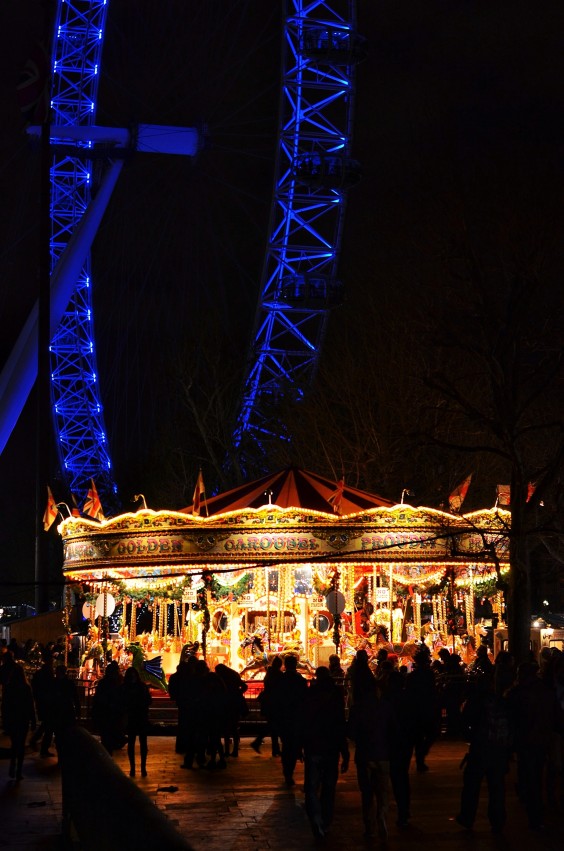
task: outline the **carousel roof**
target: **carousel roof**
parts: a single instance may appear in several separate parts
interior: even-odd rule
[[[282,471],[242,485],[233,489],[206,499],[207,514],[212,515],[247,508],[259,508],[271,503],[281,508],[298,508],[326,512],[334,512],[334,501],[339,509],[335,513],[344,515],[376,507],[390,507],[395,503],[380,496],[357,489],[344,484],[340,496],[341,484],[333,480],[311,472],[292,467]],[[192,505],[181,511],[192,514]],[[201,513],[205,515],[206,509],[202,508]]]

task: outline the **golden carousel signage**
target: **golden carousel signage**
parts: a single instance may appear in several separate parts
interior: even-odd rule
[[[64,572],[70,579],[99,581],[106,576],[126,580],[151,575],[189,573],[193,571],[240,565],[255,566],[273,561],[279,563],[319,562],[325,560],[364,565],[394,563],[433,565],[445,561],[464,564],[470,559],[494,550],[498,559],[505,561],[507,556],[509,519],[508,512],[490,510],[459,516],[434,510],[403,505],[390,508],[377,508],[345,516],[291,508],[281,509],[270,505],[259,509],[246,509],[208,517],[199,517],[177,512],[157,512],[147,509],[98,522],[72,517],[65,520],[59,528],[64,541]]]

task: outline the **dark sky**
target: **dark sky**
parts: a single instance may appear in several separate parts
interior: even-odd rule
[[[261,0],[171,0],[112,0],[97,121],[109,124],[147,122],[208,126],[209,145],[196,163],[138,156],[126,166],[93,252],[99,368],[116,471],[124,476],[170,404],[167,392],[171,358],[214,317],[231,346],[234,358],[244,358],[252,324],[267,231],[277,126],[280,4]],[[549,231],[562,219],[563,107],[564,53],[561,48],[564,11],[560,2],[433,0],[358,0],[358,30],[368,38],[369,56],[358,68],[353,151],[363,166],[363,180],[350,192],[340,271],[348,289],[347,306],[339,321],[356,321],[366,289],[406,288],[406,297],[425,281],[425,262],[460,221],[487,243],[495,221],[501,234],[510,209],[517,211],[513,238],[523,230],[525,221],[538,232]],[[0,132],[0,275],[2,328],[0,362],[6,357],[35,296],[37,276],[38,161],[26,144],[15,94],[16,79],[41,29],[41,0],[7,0],[0,9],[0,101],[4,107]],[[31,400],[0,462],[0,577],[32,574],[34,543],[34,408]],[[553,192],[534,191],[550,183]]]

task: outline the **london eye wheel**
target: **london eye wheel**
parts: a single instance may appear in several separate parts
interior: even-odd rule
[[[127,240],[127,228],[116,236],[116,220],[124,219],[123,205],[110,224],[100,222],[112,192],[128,196],[117,176],[140,169],[141,156],[122,168],[138,149],[174,157],[166,137],[174,134],[190,159],[201,152],[204,133],[199,126],[177,128],[178,99],[170,101],[168,118],[142,115],[142,98],[129,97],[125,123],[121,87],[116,74],[106,89],[106,106],[100,107],[101,71],[110,60],[117,68],[128,48],[119,32],[124,5],[115,0],[57,0],[52,57],[51,261],[53,278],[61,282],[58,299],[64,301],[51,342],[51,382],[54,423],[61,466],[71,491],[81,498],[94,478],[103,498],[111,503],[117,492],[100,385],[94,329],[93,264],[90,247],[99,227],[105,237],[105,254],[111,258],[113,298],[97,316],[97,327],[112,325],[112,313],[120,286],[132,303],[147,276],[134,269],[134,283],[126,283],[132,269],[119,268],[119,246]],[[354,2],[309,2],[289,0],[282,19],[284,52],[280,120],[270,229],[248,371],[233,441],[244,471],[262,463],[269,439],[286,438],[284,430],[275,431],[269,418],[269,404],[283,393],[301,399],[314,372],[329,311],[340,299],[337,265],[346,190],[358,176],[358,166],[350,156],[355,61],[360,57],[360,43],[355,31]],[[203,14],[199,32],[216,28],[212,64],[223,67],[215,91],[190,112],[191,124],[208,117],[210,99],[218,96],[225,114],[238,111],[229,98],[234,66],[247,66],[247,55],[238,44],[247,29],[257,44],[273,24],[256,18],[257,4],[236,1],[228,28],[223,14],[219,24],[214,17],[215,4],[174,3],[156,4],[147,0],[135,7],[139,38],[146,40],[134,64],[140,90],[155,85],[150,60],[154,59],[163,77],[189,73],[191,88],[197,90],[204,55],[210,52],[207,38],[201,38],[197,50],[192,41],[190,60],[175,66],[164,38],[154,39],[156,19],[172,44],[180,29],[177,14],[182,8],[184,25]],[[162,176],[143,188],[144,221],[149,223],[153,269],[149,285],[154,297],[143,321],[157,326],[164,342],[172,325],[185,324],[185,334],[196,333],[195,323],[185,322],[191,307],[181,300],[174,309],[167,294],[159,305],[158,293],[161,286],[159,253],[174,253],[166,222],[197,206],[211,191],[204,185],[190,185],[199,169],[185,164],[176,167],[186,180],[181,196],[192,201],[181,211],[178,202],[179,171],[168,182]],[[214,300],[227,313],[228,288],[248,310],[250,281],[243,287],[236,281]],[[249,201],[253,206],[253,174],[241,142],[235,146]],[[105,361],[118,369],[123,335],[116,328]],[[229,226],[218,231],[208,254],[217,255],[216,246],[228,239]],[[228,176],[221,174],[221,205],[229,204]],[[260,56],[254,68],[254,98],[260,97]],[[186,298],[203,300],[201,284],[196,290],[180,285]],[[140,209],[131,199],[124,217],[135,219]],[[81,246],[69,268],[70,249],[79,241]],[[265,164],[263,148],[260,175],[273,173]],[[177,277],[192,276],[184,264]],[[114,35],[109,45],[106,37],[113,21]],[[218,276],[227,279],[228,273],[219,263]],[[217,151],[211,130],[211,158]],[[111,110],[122,111],[121,123]],[[258,216],[245,207],[250,219]],[[163,204],[156,208],[155,195]]]
[[[275,412],[281,397],[299,402],[309,386],[315,373],[331,309],[342,302],[343,286],[337,275],[347,191],[360,177],[360,165],[351,156],[355,64],[365,55],[363,41],[356,31],[355,2],[310,2],[290,0],[285,20],[279,140],[269,236],[264,264],[248,374],[246,378],[234,442],[239,451],[241,468],[265,466],[272,441],[288,440],[290,436]]]

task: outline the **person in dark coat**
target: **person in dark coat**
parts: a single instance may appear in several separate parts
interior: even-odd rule
[[[53,696],[53,726],[56,745],[59,749],[61,740],[66,730],[75,725],[80,719],[81,709],[80,700],[76,683],[68,677],[67,666],[60,665],[55,668],[55,680]]]
[[[238,672],[222,663],[218,663],[215,668],[215,672],[224,684],[227,693],[226,724],[224,735],[224,744],[225,756],[238,757],[240,737],[239,722],[248,712],[244,695],[248,687]]]
[[[141,681],[139,673],[133,666],[126,670],[121,688],[123,695],[122,699],[126,717],[127,747],[130,769],[130,776],[135,776],[135,749],[136,739],[139,738],[141,765],[141,777],[147,777],[146,763],[148,751],[147,737],[149,725],[149,709],[152,699],[149,688],[146,684]]]
[[[10,740],[10,754],[9,777],[18,780],[22,779],[22,771],[27,733],[31,727],[34,731],[36,727],[36,717],[32,691],[26,680],[24,669],[16,662],[9,678],[3,685],[3,705],[4,728]]]
[[[319,666],[316,672],[316,677],[308,689],[303,714],[303,740],[305,808],[314,836],[320,838],[324,837],[330,826],[333,818],[335,794],[339,771],[339,758],[341,758],[341,772],[347,772],[349,763],[349,751],[346,735],[345,707],[343,690],[336,684],[327,667]]]
[[[175,749],[176,753],[184,755],[184,761],[181,767],[192,768],[196,752],[196,731],[195,710],[196,684],[195,671],[197,660],[195,655],[187,655],[185,660],[181,659],[175,672],[169,677],[169,696],[176,703],[178,710],[178,719]]]
[[[17,664],[12,653],[8,650],[7,646],[3,646],[0,656],[0,686],[2,686],[2,693],[4,690],[4,686],[8,683]],[[2,700],[2,707],[1,718],[2,726],[5,730],[4,711],[4,704]]]
[[[206,746],[206,751],[209,759],[205,767],[210,770],[227,768],[223,741],[223,735],[227,725],[228,705],[228,695],[227,690],[222,680],[215,672],[211,672],[204,660],[198,660],[196,668],[201,678],[200,686],[202,690],[201,715],[202,730]]]
[[[461,732],[461,708],[464,701],[467,680],[462,660],[458,654],[449,652],[444,646],[438,653],[442,664],[435,670],[439,691],[439,697],[446,716],[446,733],[458,737]]]
[[[291,787],[295,785],[293,775],[302,747],[301,733],[303,709],[307,694],[307,682],[303,676],[297,672],[297,656],[288,653],[284,659],[285,670],[273,689],[272,697],[273,719],[276,728],[279,732],[282,745],[282,766],[284,779],[287,786]]]
[[[369,666],[368,661],[368,655],[366,650],[359,649],[347,672],[346,682],[348,699],[350,705],[372,692],[375,683],[375,679]]]
[[[544,785],[544,773],[552,736],[556,723],[556,696],[554,690],[546,686],[539,676],[539,665],[535,662],[527,662],[520,665],[517,672],[517,682],[507,693],[508,709],[514,732],[514,748],[517,758],[518,780],[518,791],[527,813],[530,828],[536,830],[542,827],[544,811],[543,789]]]
[[[487,645],[483,644],[476,649],[476,657],[469,667],[468,672],[470,674],[486,674],[493,678],[494,669],[494,665],[489,657]]]
[[[390,779],[397,810],[397,826],[401,828],[407,827],[410,819],[411,789],[409,774],[409,768],[411,760],[413,735],[413,709],[409,704],[407,695],[404,687],[405,677],[398,669],[394,668],[386,676],[379,679],[378,683],[383,699],[390,703],[395,722],[391,730],[389,742]]]
[[[54,697],[55,679],[52,655],[47,651],[43,657],[43,664],[33,675],[31,681],[32,692],[34,697],[36,710],[39,720],[39,725],[31,738],[30,743],[35,750],[39,747],[40,757],[46,758],[54,755],[49,750],[53,739],[54,727]]]
[[[271,738],[271,754],[273,758],[281,755],[279,735],[275,725],[274,718],[275,713],[272,701],[272,696],[278,681],[283,675],[282,669],[283,665],[282,657],[275,655],[267,670],[263,682],[263,689],[259,695],[260,710],[267,723],[267,733]],[[259,754],[264,739],[264,736],[260,734],[251,742],[251,747]]]
[[[328,661],[328,668],[331,676],[339,687],[344,691],[345,676],[345,672],[342,667],[340,657],[336,654],[330,654]]]
[[[413,712],[411,728],[412,732],[412,748],[415,753],[417,772],[427,772],[429,768],[425,760],[440,730],[440,706],[435,677],[430,664],[430,651],[423,645],[415,654],[413,671],[406,676],[405,685],[407,701]]]
[[[506,820],[505,797],[505,777],[508,770],[512,744],[512,737],[507,702],[503,695],[503,686],[501,678],[497,683],[490,673],[475,674],[470,685],[468,696],[462,711],[462,723],[468,732],[469,750],[464,760],[464,770],[460,809],[456,820],[461,826],[471,830],[477,813],[482,781],[486,779],[488,790],[488,817],[493,832],[498,833],[502,831]]]
[[[365,837],[369,839],[375,835],[376,828],[381,841],[385,841],[388,837],[387,818],[389,793],[388,793],[390,769],[390,741],[394,733],[395,722],[391,703],[381,698],[375,681],[353,704],[350,711],[347,734],[355,743],[355,761],[357,772],[357,780],[361,795],[362,814],[365,830]]]
[[[104,676],[98,683],[92,702],[92,716],[95,728],[100,735],[101,743],[111,756],[114,750],[122,748],[126,742],[125,729],[126,722],[121,689],[121,676],[118,664],[111,661],[107,666]]]

